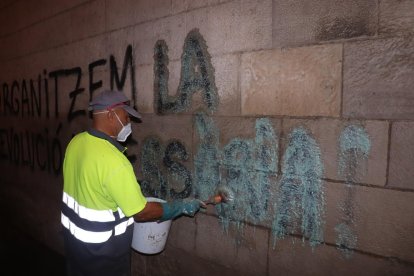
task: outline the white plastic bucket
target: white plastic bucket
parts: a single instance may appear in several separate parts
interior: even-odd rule
[[[172,222],[171,220],[160,222],[134,222],[134,229],[132,242],[131,247],[137,251],[146,254],[155,254],[161,252],[165,247],[166,242],[168,237],[170,227]],[[166,201],[158,198],[147,197],[147,202],[164,202]]]

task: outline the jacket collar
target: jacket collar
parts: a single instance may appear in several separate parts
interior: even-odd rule
[[[121,145],[119,142],[112,138],[108,135],[98,130],[92,128],[87,131],[90,135],[106,140],[116,147],[119,151],[123,153],[127,148]]]

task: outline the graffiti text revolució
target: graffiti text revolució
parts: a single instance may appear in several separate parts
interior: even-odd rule
[[[15,166],[28,167],[32,170],[39,170],[60,175],[65,145],[62,141],[67,141],[66,137],[62,137],[66,132],[60,130],[68,128],[68,124],[77,117],[87,115],[87,106],[79,100],[80,94],[89,92],[89,101],[93,96],[94,92],[103,87],[103,81],[98,78],[98,67],[102,72],[107,63],[107,59],[100,59],[88,64],[87,74],[79,67],[49,71],[45,70],[33,79],[14,80],[9,83],[4,81],[1,86],[0,97],[0,116],[9,119],[10,126],[0,128],[0,160],[7,161]],[[128,76],[131,83],[132,101],[135,106],[136,95],[135,72],[132,50],[132,46],[128,46],[126,50],[122,68],[119,74],[116,59],[111,55],[109,59],[109,71],[110,87],[122,90],[126,83]],[[21,120],[36,120],[40,118],[39,125],[44,131],[35,130],[34,124],[26,123],[21,124]],[[82,80],[84,76],[88,76],[88,88],[81,86]],[[58,107],[61,100],[69,103],[69,108]],[[53,120],[58,126],[56,130],[45,120]],[[127,156],[132,160],[136,156]],[[18,121],[18,124],[13,124],[13,121]],[[62,121],[61,117],[66,118]]]

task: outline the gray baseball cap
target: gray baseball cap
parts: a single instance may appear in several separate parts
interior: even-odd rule
[[[129,104],[129,99],[120,91],[110,90],[106,90],[96,96],[89,104],[89,109],[94,111],[99,110],[108,110],[117,107],[122,107],[126,111],[132,116],[141,119],[141,115],[133,108]]]

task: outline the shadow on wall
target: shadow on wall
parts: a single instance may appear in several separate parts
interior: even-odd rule
[[[5,229],[1,227],[0,251],[1,253],[0,260],[1,270],[0,274],[4,275],[19,276],[35,275],[50,276],[65,275],[65,261],[64,256],[52,250],[20,231],[14,228],[13,229],[9,228]]]

